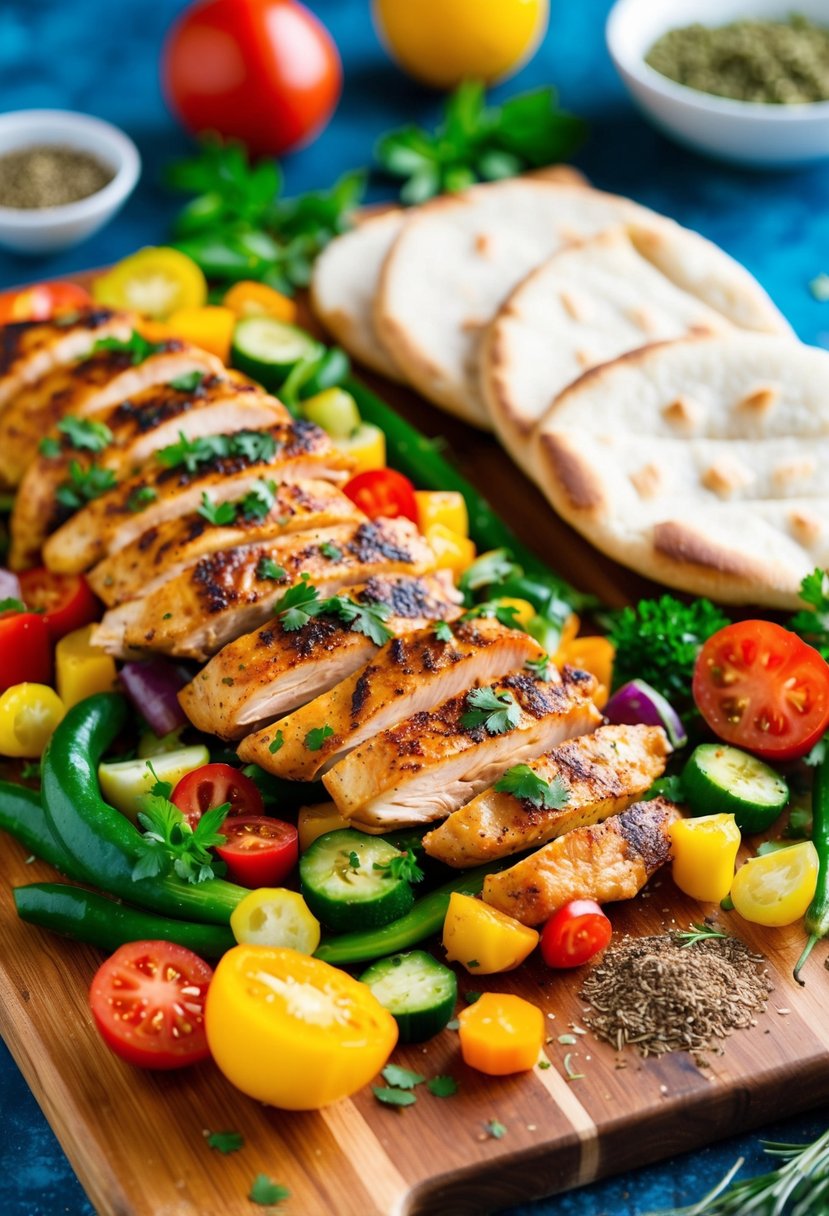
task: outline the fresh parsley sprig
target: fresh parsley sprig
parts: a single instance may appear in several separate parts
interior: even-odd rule
[[[251,464],[269,462],[274,458],[278,445],[274,436],[267,432],[242,431],[227,435],[199,436],[191,440],[180,431],[178,441],[158,450],[155,455],[159,463],[168,468],[172,468],[183,465],[188,472],[195,473],[201,466],[226,457],[239,456]]]
[[[99,339],[93,344],[91,355],[103,352],[112,352],[130,355],[132,364],[137,365],[143,362],[151,356],[164,350],[166,344],[151,342],[138,332],[134,330],[128,339],[124,340],[113,337],[107,337]]]
[[[802,580],[800,591],[800,599],[809,607],[801,610],[790,618],[789,628],[800,635],[805,641],[819,651],[823,658],[829,660],[829,572],[817,568]]]
[[[385,862],[373,862],[373,870],[382,872],[386,876],[394,880],[402,879],[407,882],[413,884],[419,883],[425,876],[423,871],[418,864],[415,851],[410,848],[396,855]]]
[[[521,717],[521,709],[510,692],[498,693],[491,687],[481,687],[470,691],[466,697],[467,710],[461,715],[460,724],[465,729],[477,729],[483,727],[490,734],[504,734],[515,728]]]
[[[521,801],[530,803],[536,809],[553,810],[562,808],[569,800],[569,790],[558,775],[551,781],[547,781],[526,764],[519,764],[508,769],[493,787],[496,791],[510,794]]]
[[[283,630],[291,632],[301,629],[314,617],[325,615],[339,620],[352,630],[366,636],[377,645],[381,646],[392,637],[393,633],[385,624],[391,614],[391,609],[384,603],[362,603],[342,595],[321,599],[317,588],[310,583],[308,574],[303,574],[299,582],[287,589],[274,605],[274,615],[280,618]]]
[[[691,929],[675,932],[674,937],[681,942],[683,949],[707,940],[728,938],[728,934],[724,932],[716,925],[703,922],[693,922]]]
[[[227,501],[220,503],[213,503],[206,491],[201,494],[201,503],[196,512],[214,526],[225,526],[233,524],[239,517],[250,522],[261,522],[272,509],[276,501],[276,483],[271,480],[257,480],[245,496],[235,501]]]
[[[100,421],[68,415],[58,422],[57,428],[61,435],[66,437],[66,446],[71,449],[100,453],[113,439],[113,434],[110,428]],[[52,459],[60,455],[63,446],[60,440],[48,435],[39,443],[39,450],[42,455]]]
[[[113,470],[99,466],[94,462],[87,467],[82,466],[79,461],[73,459],[69,464],[68,479],[59,485],[54,496],[61,505],[74,511],[79,510],[87,503],[101,496],[116,486],[118,480]]]
[[[200,883],[224,873],[227,867],[210,853],[208,849],[225,842],[226,838],[219,830],[230,810],[229,802],[210,809],[201,816],[195,828],[191,827],[180,810],[165,797],[155,793],[148,793],[140,798],[139,823],[144,830],[138,859],[131,874],[135,881],[173,872],[189,883]]]

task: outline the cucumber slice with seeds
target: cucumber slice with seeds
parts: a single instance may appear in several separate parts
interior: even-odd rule
[[[740,831],[750,834],[765,831],[778,817],[789,801],[789,791],[786,781],[767,764],[740,749],[723,744],[702,744],[695,749],[682,771],[682,783],[693,815],[706,815],[720,812],[733,813]]]
[[[290,369],[301,359],[316,355],[321,349],[320,344],[303,330],[267,316],[252,316],[239,321],[234,330],[231,353],[231,364],[270,390],[278,389]]]
[[[320,836],[301,857],[299,867],[302,893],[310,909],[325,926],[336,932],[379,927],[399,918],[411,908],[414,898],[410,885],[405,879],[392,877],[389,868],[390,861],[400,856],[400,851],[381,838],[368,836],[352,829],[342,829]]]
[[[392,1015],[398,1024],[400,1041],[406,1043],[421,1042],[434,1036],[444,1029],[453,1016],[457,998],[457,979],[455,973],[424,951],[411,951],[390,956],[373,964],[358,978],[369,987],[376,998]]]

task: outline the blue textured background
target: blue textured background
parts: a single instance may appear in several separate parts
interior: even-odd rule
[[[590,119],[593,135],[577,161],[597,185],[632,196],[703,232],[745,263],[765,285],[803,339],[829,346],[829,306],[812,299],[807,284],[819,271],[829,271],[829,167],[784,174],[761,174],[720,166],[674,147],[644,124],[633,111],[607,58],[602,30],[610,0],[553,1],[550,31],[535,60],[500,92],[554,82],[567,106]],[[90,112],[122,125],[138,143],[145,164],[141,185],[116,222],[85,244],[58,257],[36,261],[0,252],[0,287],[110,262],[143,244],[163,242],[175,203],[158,185],[161,166],[189,146],[166,112],[158,87],[157,62],[163,35],[185,0],[4,0],[0,5],[0,111],[32,107],[64,107]],[[339,43],[345,67],[345,93],[334,120],[316,144],[288,159],[284,164],[289,192],[327,185],[341,171],[368,162],[376,135],[407,120],[433,121],[439,99],[405,79],[387,60],[370,25],[368,0],[317,0],[309,5],[321,16]],[[92,1211],[27,1088],[4,1048],[0,1048],[0,1211],[6,1216],[88,1216]],[[744,1137],[671,1162],[521,1210],[523,1216],[632,1216],[698,1198],[742,1154],[753,1173],[764,1167],[756,1138]],[[768,1129],[771,1138],[799,1140],[814,1137],[829,1124],[829,1112],[824,1111]],[[385,196],[382,184],[373,187],[376,198]]]

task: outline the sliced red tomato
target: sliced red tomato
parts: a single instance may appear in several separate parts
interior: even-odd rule
[[[51,680],[52,666],[51,640],[48,628],[41,615],[29,612],[10,612],[0,616],[0,693],[13,686],[22,683],[49,684]]]
[[[254,888],[279,886],[298,862],[298,834],[295,826],[266,816],[246,817],[228,817],[220,830],[227,838],[226,843],[216,847],[215,852],[227,864],[229,880],[243,886]]]
[[[711,637],[703,646],[696,663],[693,680],[693,697],[707,724],[719,738],[769,760],[785,761],[805,755],[829,727],[829,667],[821,655],[795,634],[774,623],[761,620],[749,620],[726,626]]]
[[[46,321],[58,312],[89,307],[92,302],[90,294],[83,288],[71,283],[45,283],[20,290],[0,293],[0,324],[24,321]]]
[[[52,572],[43,567],[22,572],[19,577],[23,599],[27,606],[40,612],[53,640],[58,640],[65,635],[98,619],[100,615],[100,605],[83,575],[65,575]]]
[[[418,516],[414,485],[402,474],[392,468],[383,468],[359,473],[348,481],[344,487],[345,494],[371,519],[383,517],[393,518],[403,516],[417,523]]]
[[[101,966],[93,979],[90,991],[90,1005],[96,1025],[108,1046],[123,1059],[136,1066],[165,1070],[181,1067],[205,1059],[209,1054],[204,1027],[204,1003],[213,972],[211,967],[191,951],[175,943],[164,941],[138,941],[122,945]]]
[[[203,814],[210,809],[230,802],[230,816],[263,816],[264,806],[261,794],[255,783],[238,769],[226,763],[210,763],[192,771],[180,779],[172,792],[171,800],[186,817],[190,825],[194,827]],[[226,833],[226,826],[221,830]]]
[[[566,904],[549,919],[542,932],[540,946],[543,957],[548,966],[561,969],[581,966],[609,945],[612,934],[611,923],[597,902],[589,899],[576,899]]]

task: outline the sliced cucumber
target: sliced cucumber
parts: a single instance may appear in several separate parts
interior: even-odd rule
[[[186,774],[210,762],[210,755],[206,746],[196,745],[151,756],[152,771],[146,758],[99,764],[98,775],[102,794],[109,803],[131,819],[135,819],[139,810],[139,799],[153,788],[157,780],[168,782],[173,786]]]
[[[301,359],[315,355],[319,349],[319,344],[308,334],[297,327],[279,321],[272,317],[259,315],[242,319],[237,324],[234,331],[231,352],[231,362],[233,366],[271,390],[278,389],[290,369]]]
[[[421,1042],[434,1036],[444,1029],[453,1016],[457,998],[457,979],[454,972],[423,951],[412,951],[408,953],[396,954],[374,963],[359,977],[371,990],[376,999],[391,1013],[398,1025],[400,1042]]]
[[[327,833],[316,840],[300,859],[299,868],[302,892],[310,909],[321,922],[336,933],[382,926],[405,914],[415,900],[410,886],[404,879],[392,877],[389,868],[390,862],[400,855],[398,850],[380,838],[370,837],[349,828]]]
[[[718,812],[733,813],[740,831],[750,834],[765,831],[777,818],[789,801],[789,789],[784,779],[768,765],[748,753],[724,744],[702,744],[697,747],[689,758],[682,773],[682,783],[693,815],[706,815]]]

